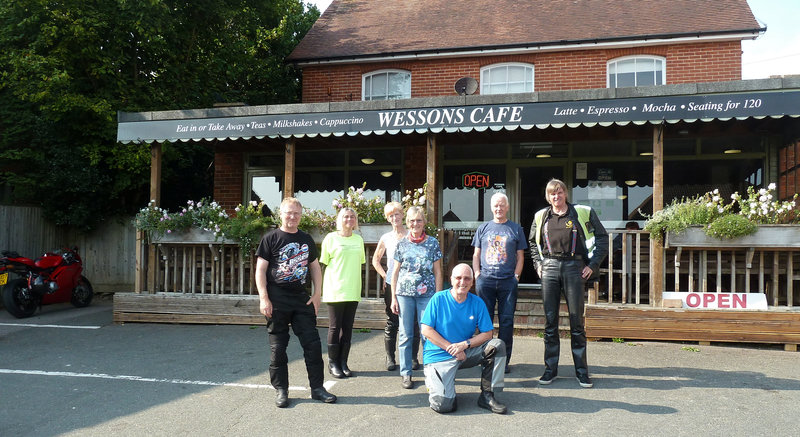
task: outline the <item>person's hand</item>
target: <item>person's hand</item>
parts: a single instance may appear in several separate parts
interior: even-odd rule
[[[584,266],[584,267],[581,273],[581,277],[585,280],[588,280],[591,276],[593,274],[593,270],[588,266]]]
[[[454,357],[459,361],[463,361],[466,359],[466,355],[464,351],[457,353]]]
[[[271,301],[268,299],[260,299],[260,303],[259,307],[260,313],[266,316],[267,317],[271,317],[273,309]]]
[[[540,279],[542,278],[542,268],[541,266],[536,269],[537,274]]]
[[[316,294],[310,298],[306,304],[307,305],[313,304],[315,313],[315,315],[318,315],[318,310],[320,305],[320,301],[319,294]]]
[[[393,296],[392,301],[390,307],[392,312],[397,315],[401,314],[400,313],[399,304],[395,296],[394,298]]]

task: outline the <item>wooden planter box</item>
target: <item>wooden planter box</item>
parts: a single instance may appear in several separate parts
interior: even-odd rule
[[[209,232],[199,228],[192,228],[186,231],[169,233],[159,236],[152,237],[152,243],[157,244],[210,244],[214,243],[219,244],[237,244],[235,241],[220,237],[215,237],[214,232]]]
[[[759,225],[755,234],[733,239],[721,239],[708,236],[701,227],[691,227],[680,233],[667,232],[665,247],[710,248],[754,248],[771,249],[800,248],[800,225]]]

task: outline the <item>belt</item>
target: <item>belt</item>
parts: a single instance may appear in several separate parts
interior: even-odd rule
[[[543,254],[544,258],[550,259],[565,260],[581,260],[582,256],[580,255],[560,254]]]

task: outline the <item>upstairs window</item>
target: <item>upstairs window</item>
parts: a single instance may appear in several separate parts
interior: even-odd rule
[[[608,88],[662,85],[665,83],[665,59],[660,57],[641,56],[618,58],[608,62]]]
[[[406,99],[411,97],[411,73],[400,70],[384,70],[363,75],[362,80],[362,100],[378,100],[401,99]]]
[[[533,92],[534,68],[532,64],[510,63],[488,65],[481,69],[481,94],[501,94]]]

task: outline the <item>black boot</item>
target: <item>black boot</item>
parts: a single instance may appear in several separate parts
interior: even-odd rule
[[[276,398],[275,403],[278,408],[283,408],[287,407],[289,403],[288,398],[288,393],[287,389],[283,388],[278,388],[276,391]]]
[[[335,378],[344,378],[345,376],[341,368],[340,361],[341,353],[340,344],[328,344],[328,353],[329,361],[328,366],[330,374]]]
[[[507,407],[495,399],[492,391],[482,391],[480,395],[477,403],[479,407],[487,409],[496,414],[505,414],[507,411]]]
[[[493,346],[487,346],[484,350],[483,354],[481,378],[481,393],[477,403],[479,407],[487,409],[496,414],[505,414],[507,410],[506,406],[495,399],[492,388],[492,379],[497,351]]]
[[[393,371],[397,369],[396,357],[395,353],[396,349],[396,331],[393,336],[391,332],[385,332],[385,337],[386,367],[386,371]]]
[[[329,392],[323,387],[319,387],[311,390],[311,398],[315,400],[319,400],[325,403],[334,403],[337,401],[337,397]]]
[[[342,372],[345,377],[353,377],[353,372],[349,368],[347,363],[351,347],[351,343],[342,343],[340,346],[340,364]]]

